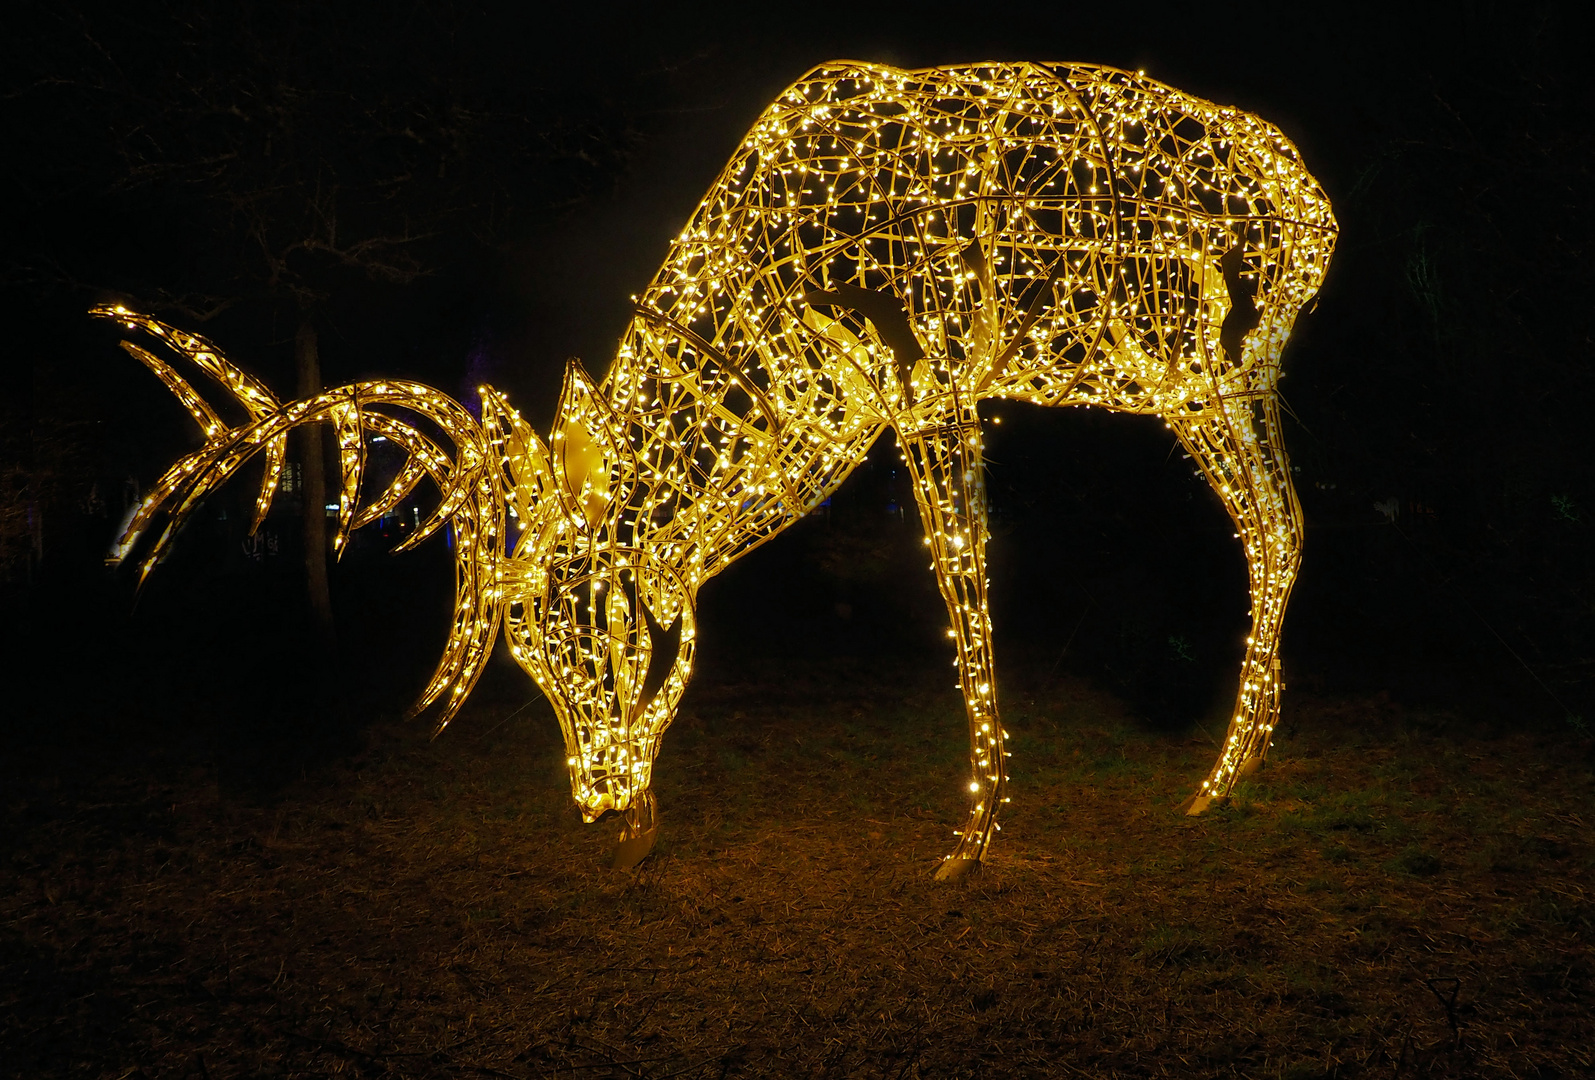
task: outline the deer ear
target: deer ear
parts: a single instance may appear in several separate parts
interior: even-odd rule
[[[577,360],[568,364],[556,418],[556,424],[550,449],[553,469],[567,514],[578,524],[595,531],[621,499],[622,492],[637,477],[637,463],[629,443],[626,423],[614,413]]]
[[[538,503],[554,494],[557,483],[548,451],[544,443],[501,393],[489,386],[479,388],[483,428],[496,459],[493,479],[504,501],[524,529],[535,520]]]

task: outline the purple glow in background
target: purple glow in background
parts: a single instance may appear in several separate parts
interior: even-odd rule
[[[496,338],[490,325],[484,322],[478,329],[467,352],[463,378],[455,396],[477,420],[481,421],[481,402],[477,389],[483,385],[494,382],[493,374],[499,367],[495,353]]]

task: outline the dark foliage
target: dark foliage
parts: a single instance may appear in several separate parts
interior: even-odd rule
[[[622,170],[634,143],[625,113],[587,86],[561,86],[555,73],[504,63],[483,12],[447,3],[412,4],[383,18],[335,5],[170,3],[142,7],[37,5],[27,9],[12,45],[8,101],[15,156],[11,193],[30,202],[12,271],[42,281],[121,291],[192,321],[207,321],[229,305],[261,296],[318,304],[346,281],[339,268],[388,283],[407,283],[526,219],[578,201]]]

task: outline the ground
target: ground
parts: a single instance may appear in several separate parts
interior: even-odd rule
[[[1227,809],[1190,819],[1175,808],[1215,755],[1210,724],[1173,734],[1140,726],[1115,700],[1074,679],[1021,672],[1007,691],[1014,801],[987,868],[967,885],[931,880],[961,815],[961,716],[948,671],[832,662],[760,666],[699,682],[663,749],[656,784],[665,821],[658,850],[634,873],[606,869],[615,828],[579,824],[547,704],[485,698],[433,743],[422,725],[376,721],[361,754],[311,771],[268,798],[234,793],[192,754],[153,754],[80,785],[63,768],[43,767],[7,790],[0,910],[0,1075],[122,1078],[350,1075],[392,1077],[1520,1076],[1586,1076],[1595,1065],[1595,748],[1581,731],[1425,713],[1377,699],[1292,696],[1271,761]]]

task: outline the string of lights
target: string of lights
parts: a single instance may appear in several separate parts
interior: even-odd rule
[[[151,334],[221,383],[250,415],[242,426],[227,427],[169,364],[128,343],[189,409],[208,439],[157,485],[122,542],[126,551],[163,513],[169,522],[144,559],[147,574],[186,512],[258,452],[267,462],[256,518],[267,512],[290,428],[319,421],[335,425],[343,480],[337,542],[430,478],[440,503],[407,547],[447,520],[456,529],[457,603],[447,650],[418,707],[442,701],[440,728],[457,712],[501,626],[514,656],[553,703],[565,736],[573,794],[587,821],[618,812],[625,823],[617,866],[646,856],[658,825],[651,768],[692,672],[697,590],[724,567],[815,510],[891,427],[913,478],[931,564],[947,607],[970,731],[969,816],[938,876],[959,877],[986,856],[1007,791],[1006,737],[999,719],[985,563],[987,532],[979,402],[997,398],[1159,415],[1197,462],[1230,513],[1249,565],[1253,624],[1226,743],[1189,808],[1200,813],[1264,758],[1279,713],[1279,631],[1300,560],[1301,521],[1281,434],[1276,390],[1284,342],[1325,275],[1337,232],[1329,202],[1283,134],[1255,116],[1188,96],[1136,73],[1089,65],[990,63],[912,71],[840,60],[809,72],[760,116],[677,239],[634,310],[608,374],[596,384],[576,362],[567,368],[552,435],[545,443],[496,390],[483,387],[481,422],[443,394],[415,383],[365,381],[284,406],[203,340],[117,306],[95,312]],[[380,434],[410,453],[397,479],[360,510],[365,440]]]

